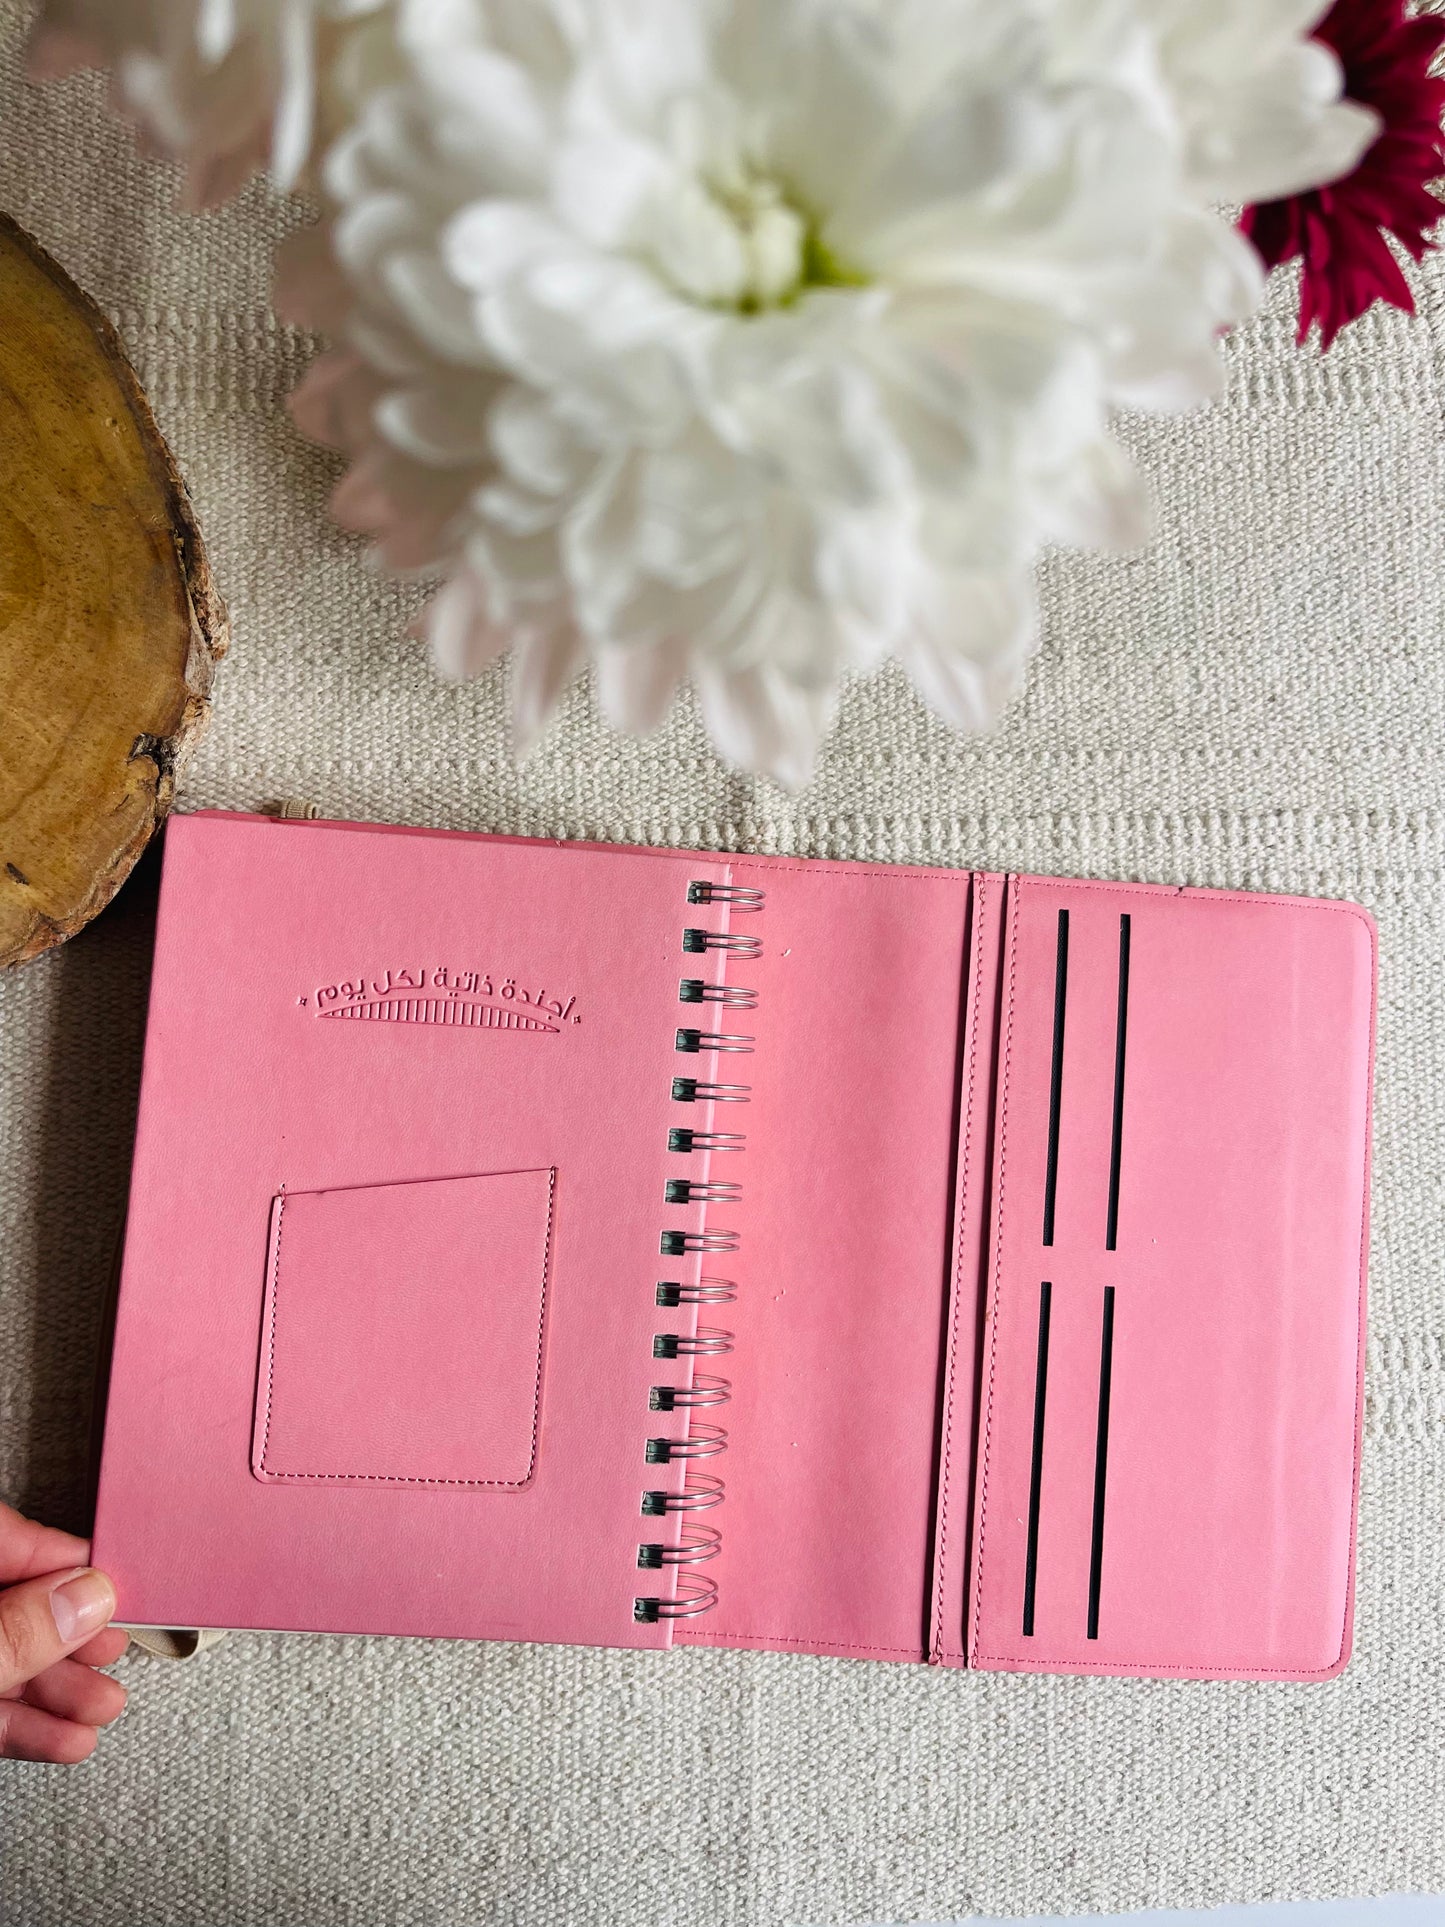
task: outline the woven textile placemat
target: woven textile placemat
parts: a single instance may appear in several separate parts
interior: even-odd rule
[[[19,1927],[559,1927],[759,1927],[1445,1888],[1445,1310],[1442,1306],[1445,754],[1445,275],[1427,273],[1419,319],[1372,315],[1326,361],[1294,351],[1283,305],[1230,343],[1228,395],[1212,411],[1127,431],[1160,501],[1158,540],[1134,558],[1054,560],[1045,571],[1046,642],[1027,694],[987,741],[957,741],[891,676],[852,692],[815,784],[798,797],[724,771],[688,708],[642,745],[608,733],[584,689],[521,771],[506,748],[503,668],[462,690],[442,685],[400,633],[418,592],[381,582],[323,514],[335,470],[291,431],[281,405],[314,346],[270,317],[267,267],[275,235],[297,216],[259,189],[205,218],[175,213],[172,170],[140,159],[88,78],[37,91],[19,78],[27,7],[0,0],[0,199],[114,316],[191,484],[235,630],[185,804],[245,807],[300,794],[334,815],[505,831],[1170,880],[1359,897],[1380,919],[1382,956],[1369,1379],[1356,1659],[1338,1682],[1308,1687],[963,1676],[917,1667],[694,1651],[658,1656],[397,1641],[236,1636],[188,1666],[128,1656],[132,1708],[84,1769],[0,1768],[0,1919]],[[0,983],[0,1493],[60,1523],[85,1527],[85,1433],[100,1309],[128,1169],[154,885],[142,872],[82,938]]]

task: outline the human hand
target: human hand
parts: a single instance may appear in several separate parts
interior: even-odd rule
[[[107,1624],[115,1608],[115,1591],[106,1576],[87,1567],[87,1541],[36,1523],[0,1503],[0,1757],[70,1765],[87,1759],[96,1747],[99,1728],[115,1720],[124,1709],[128,1693],[118,1681],[96,1670],[115,1661],[127,1645],[126,1633]]]

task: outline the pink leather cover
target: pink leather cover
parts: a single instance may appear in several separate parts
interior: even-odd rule
[[[1372,927],[1350,906],[775,858],[704,855],[203,816],[171,825],[95,1542],[131,1621],[412,1632],[644,1645],[704,1643],[995,1667],[1305,1677],[1342,1663],[1350,1612],[1374,967]],[[676,1539],[676,1520],[639,1518],[643,1487],[679,1490],[683,1467],[644,1464],[645,1440],[691,1429],[650,1409],[657,1384],[690,1384],[694,1365],[727,1380],[726,1454],[697,1468],[725,1476],[715,1610],[700,1620],[637,1624],[633,1597],[669,1591],[673,1572],[637,1572],[639,1542]],[[728,1276],[738,1299],[700,1315],[729,1332],[730,1356],[660,1361],[654,1340],[694,1332],[697,1313],[657,1307],[655,1281]],[[767,891],[761,915],[684,905],[693,878]],[[679,976],[756,989],[758,1008],[678,1007]],[[662,1226],[737,1233],[735,1253],[662,1258]],[[680,955],[681,928],[761,936],[763,956]],[[747,1107],[676,1103],[679,1072],[746,1084]],[[678,1024],[747,1036],[750,1055],[679,1057]],[[675,1176],[738,1182],[727,1204],[663,1206]],[[669,1151],[676,1125],[741,1133],[742,1154]],[[1116,1098],[1121,916],[1132,928],[1125,1076]],[[1071,924],[1059,1081],[1054,1069],[1058,910]],[[1106,1473],[1100,1481],[1102,1301],[1113,1316]],[[1052,1290],[1047,1395],[1037,1422],[1040,1291]],[[1053,1243],[1040,1234],[1053,1137]],[[1104,1237],[1114,1163],[1115,1249]]]
[[[1000,949],[1001,1004],[989,1266],[966,1659],[973,1667],[1309,1680],[1339,1671],[1349,1655],[1362,1371],[1375,936],[1372,921],[1354,905],[1015,877]],[[1127,982],[1114,1249],[1108,1248],[1122,975]],[[1068,921],[1061,1049],[1055,1050],[1061,918]],[[1058,1109],[1052,1224],[1048,1224],[1050,1114]],[[960,1659],[956,1625],[945,1629],[946,1657]]]
[[[94,1554],[116,1578],[122,1619],[135,1623],[383,1632],[665,1646],[670,1628],[633,1621],[633,1598],[670,1589],[671,1573],[638,1574],[638,1543],[675,1538],[675,1520],[641,1520],[642,1491],[679,1488],[684,1466],[645,1464],[648,1437],[686,1435],[686,1417],[649,1412],[650,1387],[686,1376],[652,1357],[655,1332],[688,1330],[696,1315],[662,1315],[654,1301],[660,1227],[700,1228],[702,1206],[663,1207],[680,975],[716,979],[719,957],[680,955],[689,880],[726,878],[724,861],[447,836],[422,836],[219,815],[176,818],[168,828],[146,1054],[97,1505]],[[264,1442],[270,1382],[272,1443],[252,1465],[257,1422]],[[405,1265],[407,1242],[417,1240],[425,1277]]]

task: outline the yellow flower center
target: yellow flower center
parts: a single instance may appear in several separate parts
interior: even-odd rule
[[[746,266],[744,285],[735,299],[721,304],[743,314],[757,314],[792,304],[810,287],[857,287],[867,285],[867,277],[840,260],[823,239],[818,221],[790,200],[777,180],[752,174],[738,185],[711,185],[710,193],[735,227],[742,244]]]

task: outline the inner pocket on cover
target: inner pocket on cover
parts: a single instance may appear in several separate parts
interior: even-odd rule
[[[322,1191],[280,1193],[272,1202],[251,1459],[253,1475],[264,1481],[345,1481],[521,1489],[533,1477],[538,1449],[555,1170],[542,1169]]]

